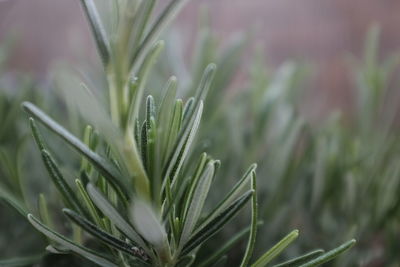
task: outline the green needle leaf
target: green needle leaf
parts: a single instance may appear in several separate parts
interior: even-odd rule
[[[183,123],[184,127],[188,124],[193,114],[196,109],[200,104],[200,102],[203,102],[206,97],[214,78],[216,70],[216,65],[212,63],[206,67],[206,68],[200,81],[199,85],[196,90],[196,94],[194,98],[194,103],[190,103],[187,108],[185,107],[184,115],[184,119]]]
[[[154,8],[156,0],[147,0],[145,1],[141,1],[140,5],[138,8],[134,17],[134,21],[132,27],[133,27],[129,42],[130,44],[127,48],[132,47],[134,53],[130,56],[130,62],[131,66],[134,62],[133,61],[133,57],[135,56],[137,49],[141,43],[143,34],[145,30],[147,27],[150,17],[151,14]]]
[[[172,115],[174,107],[175,100],[177,87],[177,81],[176,77],[171,77],[168,81],[164,89],[165,93],[162,99],[162,101],[157,115],[158,119],[157,124],[158,128],[159,144],[158,146],[160,147],[159,151],[166,151],[167,141],[169,133],[169,128]],[[163,164],[166,158],[160,155],[161,159],[160,159]]]
[[[56,232],[52,230],[43,224],[31,214],[28,214],[28,219],[35,228],[46,236],[68,249],[97,264],[104,267],[119,267],[117,265],[100,255],[94,251],[81,246],[68,239]]]
[[[104,226],[101,219],[100,220],[100,216],[97,211],[96,208],[93,203],[84,187],[82,183],[79,179],[76,179],[75,182],[77,186],[78,190],[87,209],[92,219],[96,224],[104,227]]]
[[[256,240],[257,227],[258,215],[258,208],[256,184],[256,176],[255,171],[251,171],[251,188],[254,192],[252,199],[251,227],[250,234],[245,254],[242,261],[241,266],[244,267],[248,266],[248,264],[250,260],[253,253],[254,248]]]
[[[342,253],[349,249],[356,243],[356,239],[353,239],[349,241],[336,248],[331,250],[316,258],[300,266],[301,267],[311,267],[320,265],[333,259]]]
[[[225,242],[223,246],[218,250],[212,254],[204,261],[199,264],[199,267],[204,267],[211,266],[214,264],[222,257],[241,240],[244,236],[250,232],[251,228],[252,227],[248,227],[233,236],[232,238]]]
[[[133,203],[132,207],[131,216],[131,220],[137,230],[147,241],[153,245],[158,249],[162,248],[167,240],[167,236],[166,231],[164,227],[161,223],[159,217],[152,208],[149,204],[142,200],[137,198]]]
[[[86,145],[60,125],[53,120],[48,116],[41,110],[31,103],[25,101],[22,105],[25,111],[32,115],[45,125],[49,129],[60,137],[75,149],[81,154],[86,157],[107,180],[114,188],[118,192],[123,192],[124,196],[129,199],[129,187],[125,185],[121,179],[120,180],[121,175],[119,171],[110,163],[105,159],[93,151],[89,149]]]
[[[253,267],[263,267],[265,266],[285,249],[297,238],[299,234],[299,230],[294,230],[286,236],[274,246],[259,258],[252,266]]]
[[[184,267],[191,266],[193,263],[195,259],[195,255],[187,255],[178,260],[178,263],[175,265],[178,267]]]
[[[199,231],[195,232],[195,233],[190,239],[187,243],[182,252],[184,255],[190,252],[198,246],[207,240],[215,234],[222,229],[222,227],[232,219],[243,207],[252,196],[255,192],[252,190],[250,190],[244,194],[235,201],[224,210],[214,219]]]
[[[203,105],[202,100],[196,112],[192,117],[190,122],[187,127],[184,131],[182,136],[177,139],[178,143],[176,144],[172,154],[171,154],[164,176],[165,177],[163,186],[165,186],[166,179],[169,179],[173,188],[176,181],[176,177],[179,172],[188,153],[191,143],[192,143],[199,126],[203,109]]]
[[[181,128],[182,117],[183,111],[183,104],[182,100],[178,99],[175,102],[174,108],[173,109],[172,116],[170,119],[169,128],[166,128],[166,136],[167,136],[165,149],[163,150],[164,152],[163,159],[165,159],[167,155],[169,155],[171,152],[175,143],[177,142],[177,138],[179,134],[179,132]]]
[[[188,199],[189,203],[190,203],[187,210],[187,215],[183,224],[183,228],[179,244],[181,248],[184,246],[189,239],[195,227],[200,216],[202,210],[210,188],[212,180],[214,176],[214,164],[211,160],[207,165],[201,177],[198,181],[193,184],[194,189],[193,190],[193,194],[191,199]]]
[[[85,211],[76,197],[73,191],[65,180],[53,158],[47,150],[44,149],[41,151],[42,155],[43,161],[50,176],[54,184],[63,197],[64,200],[67,205],[80,213],[85,214]]]
[[[133,242],[144,249],[149,253],[148,247],[140,236],[135,230],[128,222],[114,207],[90,182],[87,186],[87,191],[91,199],[105,216],[111,220],[113,224]]]
[[[3,200],[7,203],[13,208],[18,211],[21,215],[25,217],[28,213],[28,210],[25,204],[14,196],[14,195],[10,193],[5,189],[1,186],[0,187],[0,200]]]
[[[273,266],[274,267],[297,267],[311,260],[324,253],[324,250],[320,249],[317,250],[313,251],[312,251],[303,255],[290,260]]]
[[[143,60],[144,57],[151,48],[151,46],[158,37],[161,32],[169,23],[176,15],[178,12],[188,0],[172,0],[157,19],[140,45],[138,49],[134,55],[131,61],[131,73],[136,73],[138,68]]]
[[[89,21],[91,28],[93,34],[95,39],[98,50],[102,60],[105,67],[109,64],[111,51],[109,42],[106,35],[104,28],[102,24],[96,7],[93,0],[81,0],[81,3],[84,10],[85,14]]]
[[[250,182],[257,166],[258,165],[254,164],[249,167],[249,168],[239,181],[236,184],[223,200],[219,203],[206,219],[202,222],[198,228],[199,230],[201,229],[212,220],[221,213],[221,211],[225,209],[228,206],[240,196],[248,190],[249,186],[251,186]]]
[[[33,137],[34,137],[35,142],[37,145],[40,151],[41,151],[46,148],[42,137],[39,131],[34,119],[33,118],[29,118],[30,127],[32,132]]]
[[[128,254],[139,258],[144,261],[147,261],[148,259],[147,255],[140,249],[125,242],[113,236],[102,230],[95,225],[90,222],[73,211],[68,209],[63,209],[63,213],[70,219],[75,223],[92,235],[100,240],[106,244],[111,246]]]
[[[39,195],[38,208],[39,214],[41,219],[44,223],[50,227],[53,227],[54,225],[49,214],[47,201],[46,200],[45,196],[42,194]]]
[[[134,124],[135,119],[138,118],[138,115],[142,101],[143,93],[146,83],[149,77],[150,72],[156,60],[160,54],[165,45],[164,41],[158,41],[151,49],[146,56],[141,67],[137,76],[139,78],[137,87],[133,95],[132,100],[128,109],[127,124],[125,125],[131,126],[127,128],[131,128]]]

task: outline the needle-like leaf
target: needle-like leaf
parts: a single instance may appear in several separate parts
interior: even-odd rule
[[[131,214],[131,219],[135,227],[140,234],[150,243],[158,249],[162,248],[164,245],[167,237],[165,228],[161,223],[158,216],[149,204],[140,199],[136,199],[133,203]]]
[[[197,223],[198,218],[199,218],[209,191],[213,176],[215,171],[213,162],[209,162],[204,170],[200,179],[193,184],[193,194],[191,198],[187,200],[190,204],[186,207],[188,207],[187,215],[183,223],[183,227],[181,237],[179,243],[181,248],[186,244],[190,237]]]
[[[195,256],[193,255],[187,255],[178,260],[178,262],[176,266],[179,267],[184,267],[191,266],[195,260]]]
[[[311,267],[320,265],[333,259],[339,255],[340,254],[351,248],[356,242],[357,241],[353,239],[349,241],[336,248],[331,250],[312,260],[300,266],[301,267]]]
[[[40,217],[40,218],[44,223],[50,227],[54,227],[54,224],[51,218],[49,213],[47,200],[43,194],[40,194],[39,196],[38,205],[38,209]]]
[[[176,15],[178,12],[188,0],[171,0],[167,7],[163,11],[151,28],[135,53],[131,61],[131,73],[135,74],[137,71],[144,58],[144,57],[151,48],[151,47],[154,42],[158,37],[161,32],[169,23]]]
[[[152,48],[148,53],[145,58],[143,64],[140,69],[138,75],[140,79],[132,96],[132,100],[128,109],[127,125],[134,125],[134,120],[138,117],[138,113],[141,105],[143,94],[144,89],[150,73],[154,64],[165,45],[163,41],[158,41]]]
[[[251,188],[254,192],[253,196],[252,197],[252,204],[251,223],[251,227],[250,234],[248,242],[246,249],[245,254],[242,260],[241,266],[244,267],[248,266],[248,264],[252,256],[256,240],[257,227],[258,217],[258,208],[257,195],[256,176],[255,171],[251,171]]]
[[[190,252],[198,246],[203,243],[215,234],[222,229],[222,227],[232,219],[241,209],[253,195],[254,191],[250,190],[240,197],[230,205],[204,227],[199,231],[194,234],[187,243],[181,253],[186,254]]]
[[[188,153],[191,143],[192,143],[199,126],[203,109],[203,105],[201,101],[200,104],[195,114],[192,118],[186,129],[184,129],[183,135],[178,139],[172,154],[171,155],[164,175],[165,179],[170,179],[171,185],[173,187],[176,181],[176,177],[179,172]],[[165,180],[164,181],[164,187],[165,185]]]
[[[110,59],[111,51],[109,42],[106,33],[102,24],[96,7],[93,0],[81,0],[81,3],[84,10],[85,14],[89,21],[91,28],[93,34],[95,39],[98,50],[104,65],[106,67],[108,66]]]
[[[274,246],[259,258],[252,266],[253,267],[263,267],[265,266],[277,256],[287,247],[297,238],[299,234],[299,230],[294,230],[286,236]]]
[[[236,245],[239,241],[245,237],[245,235],[249,233],[251,229],[251,227],[247,227],[234,235],[232,238],[225,242],[223,246],[212,254],[205,260],[203,262],[199,263],[199,267],[204,267],[211,266],[214,264],[222,257],[227,253],[228,253],[230,249]]]
[[[124,252],[132,256],[134,256],[146,262],[148,259],[148,257],[141,249],[123,241],[113,236],[102,230],[95,225],[90,222],[73,211],[68,209],[63,209],[64,214],[70,219],[89,233],[103,242],[108,245]]]
[[[87,186],[87,191],[91,199],[106,217],[110,219],[115,226],[123,233],[133,242],[144,249],[149,253],[148,247],[140,236],[135,230],[128,222],[113,206],[90,182]]]
[[[28,214],[28,219],[35,228],[46,236],[63,246],[70,250],[87,259],[101,266],[106,267],[119,267],[108,259],[105,258],[94,251],[81,246],[68,239],[44,225],[31,214]]]
[[[251,185],[250,182],[257,166],[258,165],[254,164],[249,167],[249,168],[239,181],[236,184],[232,189],[226,196],[214,209],[200,225],[198,228],[200,230],[212,220],[221,213],[221,212],[241,195],[246,192]]]
[[[76,179],[75,182],[82,199],[83,202],[88,210],[93,222],[94,222],[98,225],[103,226],[103,224],[99,214],[95,207],[86,190],[85,189],[84,185],[82,183],[79,179]]]
[[[45,125],[46,127],[59,136],[75,149],[89,160],[108,181],[115,188],[117,192],[123,191],[126,198],[129,194],[128,186],[124,185],[123,181],[120,178],[121,174],[113,165],[96,153],[88,148],[84,143],[70,133],[64,128],[53,120],[48,116],[41,110],[31,103],[27,102],[23,102],[23,107],[25,111],[32,115]]]
[[[144,1],[141,1],[141,2],[137,10],[134,18],[134,22],[132,26],[133,29],[131,31],[132,33],[129,41],[130,45],[128,45],[128,49],[131,48],[133,52],[129,53],[130,57],[130,64],[133,64],[133,58],[136,53],[137,49],[141,43],[143,35],[145,31],[149,21],[152,10],[153,11],[155,4],[156,0],[148,0]]]
[[[41,150],[43,161],[50,176],[54,184],[62,196],[66,204],[73,209],[83,214],[86,212],[81,205],[73,191],[65,180],[54,159],[46,149]]]
[[[309,252],[303,255],[290,260],[273,266],[274,267],[297,267],[319,256],[324,253],[324,250],[320,249]]]
[[[0,186],[0,200],[3,200],[16,210],[23,216],[25,216],[28,214],[28,210],[24,203],[22,202],[18,199],[12,194],[5,189]]]

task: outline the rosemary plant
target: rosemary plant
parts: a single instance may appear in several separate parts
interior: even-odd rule
[[[208,91],[219,80],[213,80],[216,70],[215,64],[208,64],[200,78],[194,85],[193,96],[185,101],[176,98],[177,78],[171,77],[166,83],[161,103],[157,103],[151,95],[144,97],[153,66],[164,45],[163,41],[157,40],[161,31],[186,1],[182,0],[172,0],[157,18],[151,19],[156,0],[138,1],[119,0],[112,2],[112,33],[106,33],[104,22],[92,0],[82,0],[82,5],[92,30],[103,66],[108,89],[109,108],[102,106],[87,84],[82,83],[81,88],[69,88],[68,94],[73,98],[87,123],[82,140],[71,133],[34,104],[27,102],[23,103],[23,108],[30,116],[30,126],[45,167],[62,201],[64,218],[61,225],[53,214],[45,193],[38,196],[38,215],[23,210],[31,224],[48,239],[47,252],[55,254],[66,254],[73,253],[95,264],[102,266],[210,266],[223,264],[227,259],[226,253],[248,233],[247,245],[237,266],[267,266],[299,236],[299,230],[292,231],[258,258],[253,260],[253,252],[259,223],[256,174],[256,165],[252,164],[227,194],[212,205],[211,209],[206,209],[206,201],[214,181],[219,179],[220,162],[205,153],[195,154],[194,145],[204,108],[203,103]],[[241,231],[223,242],[218,242],[219,249],[203,257],[197,257],[199,248],[231,221],[250,203],[250,224]],[[66,155],[53,148],[42,135],[39,124],[43,125],[81,156],[80,165],[68,176],[75,176],[74,184],[68,180],[57,159]],[[330,251],[315,250],[276,266],[317,266],[334,258],[354,245],[355,241],[351,240]],[[12,197],[4,196],[10,204]]]
[[[260,206],[259,217],[269,223],[260,227],[259,231],[264,238],[257,243],[256,248],[263,248],[282,235],[282,225],[299,228],[307,235],[287,251],[288,255],[318,242],[327,245],[356,235],[363,245],[356,247],[347,257],[343,257],[335,263],[338,267],[361,264],[397,264],[398,239],[392,237],[398,235],[397,218],[400,210],[398,193],[400,180],[398,169],[399,141],[397,136],[396,117],[399,100],[393,77],[398,65],[398,54],[393,54],[379,61],[379,30],[375,27],[369,32],[366,42],[364,56],[361,62],[353,60],[352,70],[356,81],[354,96],[356,105],[353,114],[348,116],[336,112],[322,123],[310,125],[297,109],[302,104],[299,91],[305,70],[292,62],[283,63],[274,74],[268,70],[261,59],[263,55],[257,55],[257,60],[250,65],[250,82],[238,93],[227,91],[221,95],[219,83],[213,83],[208,100],[223,99],[223,104],[211,105],[218,107],[215,112],[205,113],[203,126],[200,130],[201,141],[197,143],[197,150],[206,149],[219,158],[224,166],[219,172],[224,179],[216,180],[219,187],[225,187],[234,183],[229,177],[250,161],[259,163],[258,176],[263,177],[258,183]],[[218,62],[224,71],[216,73],[216,81],[223,81],[225,85],[231,83],[240,62],[242,41],[234,41],[223,52],[219,51],[211,32],[205,27],[198,38],[197,55],[184,73],[189,73],[193,81],[198,75],[196,70],[204,58]],[[330,237],[321,239],[326,233]],[[170,51],[173,55],[180,52]],[[185,91],[190,91],[190,84]],[[174,65],[186,66],[182,63]],[[231,235],[228,230],[225,235]]]

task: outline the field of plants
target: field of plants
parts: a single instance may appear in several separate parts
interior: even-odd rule
[[[188,0],[171,0],[165,5],[156,0],[123,0],[107,1],[81,0],[82,10],[92,34],[102,66],[100,70],[86,66],[59,66],[53,70],[53,83],[45,86],[27,74],[6,71],[7,58],[18,39],[11,38],[0,47],[0,266],[250,266],[254,267],[339,266],[400,266],[400,142],[398,120],[400,97],[397,76],[400,57],[394,54],[382,59],[379,46],[379,27],[373,27],[366,35],[363,57],[352,56],[349,61],[349,74],[355,83],[352,113],[335,111],[313,123],[300,111],[307,91],[307,80],[312,69],[301,62],[284,62],[276,70],[265,64],[262,49],[249,52],[251,37],[237,37],[224,46],[209,25],[206,12],[202,13],[197,36],[189,57],[178,43],[180,39],[167,28]],[[241,68],[245,57],[250,57],[247,68]],[[237,83],[238,72],[244,80]]]

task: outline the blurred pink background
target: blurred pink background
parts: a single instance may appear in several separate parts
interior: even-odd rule
[[[400,32],[397,27],[400,23],[400,0],[378,0],[374,1],[358,0],[237,0],[192,0],[175,22],[182,29],[187,44],[193,39],[196,27],[199,8],[205,4],[210,8],[213,29],[224,40],[236,32],[247,32],[252,29],[256,29],[254,38],[255,42],[264,43],[268,62],[274,66],[288,59],[299,59],[313,62],[316,70],[311,81],[311,87],[315,89],[316,95],[329,100],[320,104],[331,107],[340,106],[349,106],[351,95],[350,91],[351,83],[348,74],[350,70],[345,57],[349,53],[361,55],[367,29],[374,23],[378,23],[382,28],[381,43],[383,54],[400,49]],[[17,42],[13,55],[9,63],[10,68],[29,71],[40,74],[46,73],[53,62],[62,59],[72,60],[83,56],[92,58],[96,57],[92,39],[80,8],[78,0],[0,0],[0,41],[14,31],[22,38],[23,42]]]

